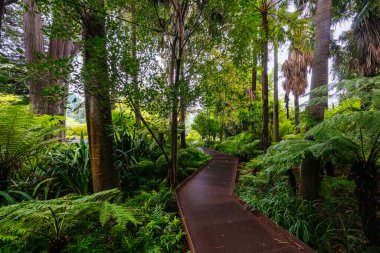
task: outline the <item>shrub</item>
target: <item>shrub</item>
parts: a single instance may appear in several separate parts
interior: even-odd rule
[[[249,174],[240,177],[236,190],[237,194],[243,199],[248,206],[263,213],[275,222],[286,229],[291,233],[319,252],[339,252],[345,249],[345,252],[358,252],[361,241],[360,234],[357,228],[357,223],[358,215],[357,210],[350,205],[346,205],[340,200],[340,196],[335,196],[334,202],[327,202],[322,205],[316,202],[307,201],[300,198],[293,194],[286,180],[283,176],[276,176],[275,178],[266,173],[260,173],[256,176]],[[330,188],[323,189],[327,195],[331,195]],[[333,203],[340,203],[338,207]]]
[[[41,189],[45,200],[49,195],[52,197],[62,196],[69,193],[88,194],[92,192],[91,169],[89,148],[87,142],[86,144],[82,133],[79,143],[59,143],[56,145],[43,156],[42,161],[37,165],[36,172],[40,177],[40,181],[37,185],[34,191],[34,197]]]
[[[153,176],[155,173],[155,165],[153,161],[148,160],[144,160],[136,164],[133,168],[134,169],[135,169],[137,174],[139,175],[146,176]]]
[[[216,144],[212,147],[215,149],[222,152],[236,156],[240,157],[243,160],[247,161],[252,158],[262,153],[261,151],[257,150],[257,148],[260,142],[259,140],[255,140],[253,139],[253,135],[248,133],[242,133],[235,136],[229,137],[224,141]]]

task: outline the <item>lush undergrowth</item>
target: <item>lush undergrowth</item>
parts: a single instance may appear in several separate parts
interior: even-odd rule
[[[248,161],[253,158],[263,153],[260,149],[259,145],[260,141],[254,138],[252,134],[248,133],[242,133],[235,136],[228,137],[223,141],[219,142],[208,140],[200,141],[195,145],[201,146],[205,146],[217,150],[221,152],[239,157],[241,161]]]
[[[0,128],[3,138],[0,138],[0,164],[12,164],[8,167],[0,166],[0,173],[5,176],[0,179],[0,216],[0,252],[165,252],[186,252],[184,234],[176,210],[175,200],[166,180],[168,168],[166,160],[159,147],[146,131],[136,130],[129,117],[120,117],[115,122],[113,131],[115,143],[118,169],[120,173],[121,189],[92,194],[91,163],[89,146],[83,133],[80,134],[80,139],[74,142],[59,142],[50,138],[62,130],[54,127],[58,120],[53,121],[48,117],[37,117],[33,115],[19,114],[12,106],[2,111],[3,121]],[[210,157],[196,148],[179,149],[179,165],[178,174],[180,182],[208,161]],[[32,128],[34,135],[25,135]],[[24,111],[29,111],[26,106],[20,105]],[[43,124],[46,120],[50,124]],[[36,149],[36,143],[40,143]],[[12,125],[6,123],[11,121]]]
[[[378,249],[365,248],[366,241],[364,238],[362,230],[358,223],[359,217],[356,203],[353,191],[354,187],[354,183],[346,179],[338,177],[325,177],[322,183],[321,192],[321,198],[313,202],[302,199],[293,193],[289,185],[287,176],[272,176],[263,172],[253,175],[251,170],[244,172],[240,178],[236,188],[236,192],[245,202],[252,209],[262,212],[275,222],[286,229],[318,252],[377,252]]]
[[[60,198],[44,201],[25,201],[21,203],[0,208],[0,252],[40,252],[46,250],[50,252],[59,252],[58,250],[65,249],[65,252],[183,252],[183,233],[180,221],[175,212],[173,196],[168,188],[163,183],[157,191],[143,191],[137,194],[132,198],[125,199],[121,191],[113,190],[86,196],[70,195]]]

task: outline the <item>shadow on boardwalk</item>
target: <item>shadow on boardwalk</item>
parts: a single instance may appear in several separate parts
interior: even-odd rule
[[[190,177],[177,188],[177,201],[189,246],[192,252],[203,253],[249,253],[262,252],[266,253],[273,252],[315,252],[306,245],[262,214],[248,210],[244,206],[235,196],[233,192],[236,177],[238,162],[238,158],[234,157],[213,150],[205,149],[203,151],[212,156],[214,159],[198,172]]]

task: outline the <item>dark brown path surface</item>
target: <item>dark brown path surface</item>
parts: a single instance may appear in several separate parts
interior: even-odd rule
[[[209,149],[204,149],[205,152],[213,156],[213,160],[195,175],[187,180],[178,187],[177,192],[177,203],[180,211],[182,222],[185,228],[187,239],[192,252],[201,253],[250,253],[261,252],[265,253],[284,252],[314,252],[296,238],[270,220],[263,215],[249,211],[239,201],[235,196],[233,192],[238,164],[238,159]]]

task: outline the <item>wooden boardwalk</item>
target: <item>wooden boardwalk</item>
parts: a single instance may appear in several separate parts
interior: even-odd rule
[[[236,197],[233,192],[236,177],[238,162],[237,158],[218,152],[207,149],[203,150],[212,156],[213,160],[202,169],[190,177],[177,188],[177,202],[189,247],[193,253],[253,253],[258,252],[262,253],[287,252],[315,252],[299,240],[277,225],[265,216],[259,213],[248,210],[244,206]]]

